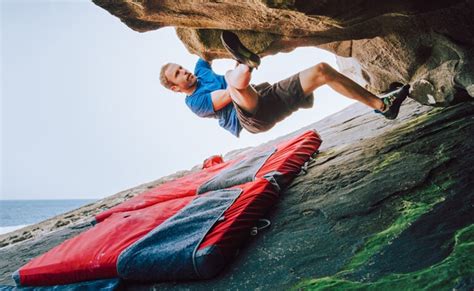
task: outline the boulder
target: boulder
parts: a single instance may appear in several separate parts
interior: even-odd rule
[[[190,52],[208,60],[230,57],[221,44],[219,37],[221,30],[233,30],[247,47],[263,56],[289,51],[302,46],[315,46],[332,52],[340,58],[351,58],[351,61],[341,61],[343,71],[376,93],[386,90],[392,82],[412,83],[411,96],[422,104],[437,106],[446,106],[474,97],[474,50],[474,0],[437,0],[429,2],[420,0],[382,1],[356,0],[310,1],[296,0],[280,1],[270,0],[240,1],[171,1],[93,0],[94,3],[110,12],[131,28],[140,32],[155,30],[165,26],[174,26],[178,36]]]
[[[262,148],[310,129],[317,129],[323,140],[320,152],[309,165],[306,174],[297,177],[289,187],[281,192],[279,201],[267,216],[273,225],[251,238],[232,263],[215,278],[203,281],[152,283],[124,282],[126,290],[248,290],[327,289],[426,290],[472,290],[474,286],[473,274],[474,258],[474,179],[474,135],[474,102],[464,102],[448,108],[434,108],[411,101],[404,104],[398,120],[388,121],[360,104],[354,104],[342,111],[281,138],[264,144]],[[11,240],[26,231],[20,230],[0,237],[0,241],[6,241],[10,244],[0,249],[0,284],[13,284],[11,274],[28,260],[45,252],[65,240],[91,227],[77,220],[52,231],[17,242]],[[86,207],[87,211],[76,210],[86,219],[104,207],[105,201],[110,200],[109,208],[118,200],[122,200],[147,190],[146,185],[155,185],[170,178],[165,177],[157,181],[138,186]],[[40,228],[44,223],[30,227]],[[234,151],[224,158],[238,153]],[[59,221],[62,216],[51,220]]]

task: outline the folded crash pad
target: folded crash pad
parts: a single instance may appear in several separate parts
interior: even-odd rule
[[[13,276],[19,286],[39,286],[65,284],[111,278],[139,281],[153,281],[184,280],[210,278],[215,275],[234,258],[239,248],[250,235],[250,230],[277,200],[281,190],[288,186],[301,169],[302,165],[310,159],[320,146],[321,140],[315,131],[309,131],[276,145],[262,148],[245,153],[231,160],[212,164],[199,171],[157,186],[97,215],[95,226],[73,238],[66,241],[42,255],[32,260],[15,272]]]

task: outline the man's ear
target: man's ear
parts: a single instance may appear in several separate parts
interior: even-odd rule
[[[180,93],[178,92],[182,92],[181,91],[179,87],[180,86],[173,85],[169,88],[173,91],[176,92]]]

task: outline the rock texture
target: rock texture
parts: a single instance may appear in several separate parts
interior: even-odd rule
[[[474,100],[474,71],[473,67],[474,19],[473,14],[474,0],[396,1],[338,0],[305,1],[301,0],[195,1],[141,0],[92,0],[119,18],[132,29],[143,32],[166,26],[175,26],[179,37],[191,52],[208,59],[228,57],[219,40],[219,30],[234,30],[246,45],[263,56],[291,50],[300,46],[318,46],[336,54],[344,71],[377,92],[384,90],[394,81],[411,82],[413,90],[410,95],[419,102],[406,102],[397,121],[388,122],[359,104],[300,130],[314,128],[320,132],[324,141],[320,153],[305,175],[298,177],[282,195],[280,202],[268,216],[273,223],[272,227],[250,240],[235,261],[216,278],[206,281],[152,284],[126,283],[124,287],[131,290],[180,289],[192,290],[307,289],[333,289],[376,288],[380,290],[406,289],[453,290],[472,290],[474,286],[474,178]],[[91,227],[89,222],[93,215],[162,182],[187,173],[183,172],[117,194],[98,203],[0,237],[0,284],[14,284],[9,275],[28,260],[50,249],[61,242]],[[466,100],[449,108],[434,108],[423,104],[444,106]]]
[[[280,201],[267,217],[273,222],[271,227],[250,240],[233,263],[216,278],[206,281],[151,284],[125,283],[127,290],[236,290],[306,288],[376,288],[380,290],[424,289],[429,290],[472,290],[474,286],[474,194],[472,190],[474,186],[474,102],[463,103],[447,108],[435,108],[410,101],[403,105],[400,117],[395,121],[387,121],[358,104],[298,131],[316,128],[321,134],[323,142],[320,153],[305,175],[299,176],[281,195]],[[14,243],[0,249],[0,284],[13,284],[10,275],[27,260],[46,251],[68,238],[91,226],[77,220],[52,232],[46,232],[35,238]],[[110,205],[141,192],[158,181],[122,192],[114,196]],[[95,205],[97,211],[105,206],[103,200]],[[95,211],[90,211],[81,218],[86,219]],[[16,235],[24,230],[9,235]]]
[[[190,52],[209,60],[229,56],[220,43],[219,34],[221,30],[232,30],[240,36],[244,44],[262,56],[269,55],[303,46],[315,46],[331,51],[341,58],[350,58],[339,63],[344,64],[343,70],[375,92],[383,91],[393,82],[411,83],[413,90],[411,95],[421,103],[438,106],[445,106],[474,96],[474,0],[437,0],[428,2],[420,0],[379,1],[361,0],[304,1],[300,0],[195,1],[139,0],[92,0],[97,4],[119,18],[132,29],[142,32],[158,29],[165,26],[175,26],[178,35]]]

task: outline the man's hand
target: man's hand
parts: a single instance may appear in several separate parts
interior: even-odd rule
[[[215,111],[217,111],[223,108],[229,104],[232,100],[229,91],[227,90],[221,89],[223,90],[217,90],[212,92],[211,95],[211,99],[213,104],[214,110]]]

